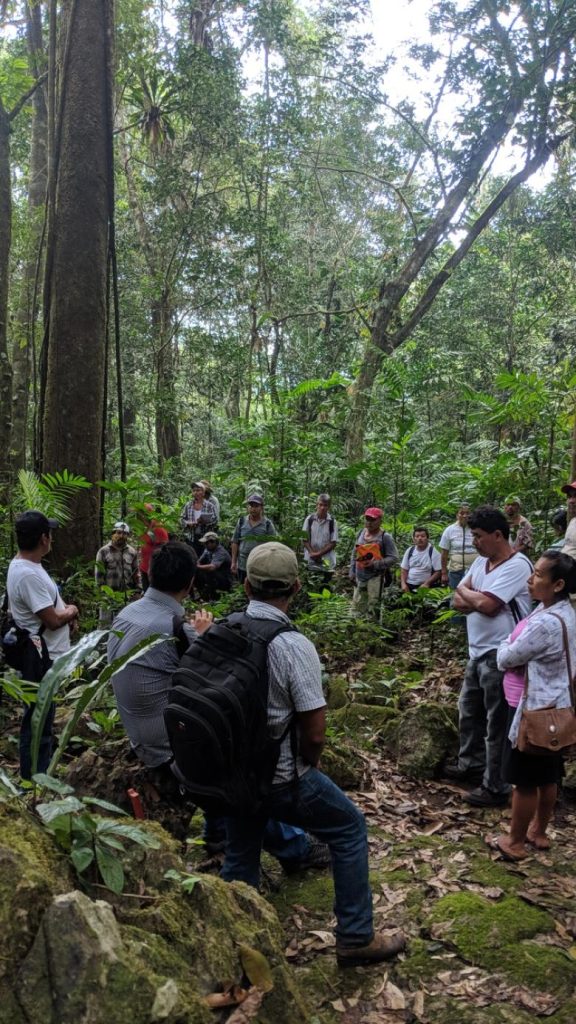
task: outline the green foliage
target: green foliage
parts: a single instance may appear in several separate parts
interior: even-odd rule
[[[55,518],[61,523],[67,522],[71,515],[69,506],[72,500],[79,490],[89,488],[93,485],[82,476],[71,473],[67,470],[52,474],[44,474],[40,477],[30,471],[22,469],[18,474],[18,481],[14,493],[13,500],[14,508],[18,513],[30,509],[35,509],[40,511],[50,518]]]
[[[201,881],[201,877],[188,872],[181,872],[175,869],[169,869],[164,874],[163,879],[177,883],[183,892],[187,894],[191,893],[199,882]]]
[[[331,594],[326,591],[319,596],[313,593],[308,594],[312,602],[312,611],[298,614],[296,621],[298,627],[315,645],[319,653],[335,660],[341,659],[369,651],[381,650],[390,633],[379,625],[353,615],[349,599],[341,595]]]
[[[120,822],[109,817],[103,817],[97,814],[98,809],[126,818],[125,812],[109,802],[92,797],[77,798],[72,787],[48,775],[36,774],[32,779],[41,789],[56,793],[58,798],[36,805],[35,809],[45,827],[54,837],[59,846],[67,853],[78,875],[87,881],[96,877],[96,871],[107,888],[116,893],[123,892],[125,877],[122,859],[126,854],[126,843],[153,849],[161,847],[158,839],[136,824]],[[90,876],[85,875],[91,867]]]

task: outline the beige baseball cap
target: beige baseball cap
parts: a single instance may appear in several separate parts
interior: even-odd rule
[[[298,578],[298,562],[294,551],[282,543],[276,542],[266,542],[255,547],[248,556],[246,569],[248,581],[257,588],[264,589],[268,588],[273,589],[279,584],[285,587],[291,587]]]

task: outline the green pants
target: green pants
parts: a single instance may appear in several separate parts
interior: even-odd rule
[[[361,617],[367,615],[374,618],[378,618],[379,614],[379,609],[384,580],[380,574],[367,581],[357,581],[355,586],[352,603],[353,607],[353,612],[356,616]]]

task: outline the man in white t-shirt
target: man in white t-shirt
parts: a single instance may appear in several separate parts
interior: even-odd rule
[[[526,585],[533,565],[523,553],[513,550],[509,540],[509,524],[503,512],[489,506],[482,506],[473,513],[469,522],[479,556],[455,591],[454,607],[467,616],[469,658],[459,702],[459,723],[460,745],[457,765],[445,767],[444,775],[457,781],[481,781],[480,786],[465,795],[464,800],[474,806],[486,807],[501,806],[508,802],[510,788],[501,777],[501,761],[506,736],[507,710],[502,684],[503,674],[497,667],[496,652],[501,642],[508,637],[517,622],[531,612],[532,602]]]
[[[416,526],[413,532],[413,544],[405,551],[401,564],[401,587],[404,592],[414,592],[421,587],[428,588],[435,586],[440,581],[441,571],[441,555],[430,542],[429,532],[426,527]]]
[[[51,531],[58,526],[58,521],[48,518],[40,511],[30,510],[17,517],[15,524],[18,552],[9,565],[7,577],[7,592],[9,608],[17,627],[28,632],[33,643],[27,646],[33,657],[23,672],[26,678],[38,683],[53,660],[70,649],[70,628],[76,624],[79,609],[74,605],[65,603],[59,593],[58,587],[40,563],[51,549],[52,539]],[[20,736],[20,768],[22,779],[31,778],[31,761],[30,754],[32,705],[25,709]],[[37,768],[38,773],[45,771],[50,761],[52,742],[52,728],[54,709],[53,704],[47,716],[41,740]],[[38,661],[35,672],[34,648],[38,651]],[[44,643],[48,658],[44,658],[41,651]]]
[[[454,591],[462,580],[473,563],[477,556],[468,522],[471,507],[463,501],[458,508],[456,521],[446,528],[443,533],[439,545],[442,561],[442,584],[447,585]]]

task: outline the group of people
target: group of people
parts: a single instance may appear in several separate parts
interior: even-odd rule
[[[576,665],[576,620],[569,598],[576,584],[576,481],[566,486],[569,519],[564,550],[546,550],[534,567],[526,554],[532,539],[521,521],[511,524],[511,516],[487,505],[473,511],[461,504],[456,521],[443,532],[439,553],[431,546],[427,529],[418,527],[400,565],[403,590],[446,582],[452,587],[454,608],[467,619],[469,654],[459,706],[460,747],[457,763],[445,766],[445,776],[458,783],[476,783],[463,797],[475,807],[504,807],[514,786],[511,831],[493,839],[503,856],[518,860],[526,855],[525,842],[544,848],[562,769],[561,756],[538,757],[518,751],[516,741],[523,707],[570,706],[570,665]],[[268,727],[273,738],[283,738],[269,798],[259,815],[219,819],[207,814],[204,834],[208,843],[226,843],[222,877],[258,886],[260,854],[263,843],[288,870],[323,865],[330,859],[334,875],[337,959],[341,966],[376,963],[396,955],[406,943],[403,933],[374,933],[366,828],[362,813],[318,767],[325,740],[325,707],[320,662],[313,644],[296,629],[280,633],[268,644]],[[165,787],[167,798],[182,797],[171,770],[172,753],[163,717],[182,647],[212,627],[212,615],[203,609],[187,619],[183,605],[197,576],[198,557],[193,543],[166,539],[151,552],[146,592],[117,615],[107,644],[110,663],[154,633],[165,634],[166,640],[144,651],[113,675],[114,697],[134,755]],[[69,646],[78,618],[78,607],[64,602],[56,585],[40,563],[49,552],[56,523],[37,511],[28,511],[16,519],[17,554],[8,568],[7,590],[10,609],[18,627],[46,657],[36,678]],[[248,500],[248,513],[237,522],[232,543],[231,568],[239,573],[248,602],[247,617],[289,623],[288,607],[301,587],[296,553],[275,539],[274,525],[265,517],[263,498],[253,493]],[[350,565],[356,610],[373,602],[399,557],[392,537],[382,529],[382,509],[367,507],[364,525],[357,537]],[[304,525],[304,557],[309,568],[324,571],[335,564],[338,530],[325,493]],[[184,509],[186,528],[202,534],[197,540],[208,547],[205,498],[198,487],[194,511]],[[20,744],[22,778],[30,778],[30,711],[25,712]],[[134,573],[133,562],[125,556],[125,524],[118,523],[114,533],[120,541],[119,573]],[[50,757],[52,722],[49,716],[41,743],[38,771],[46,769]]]

